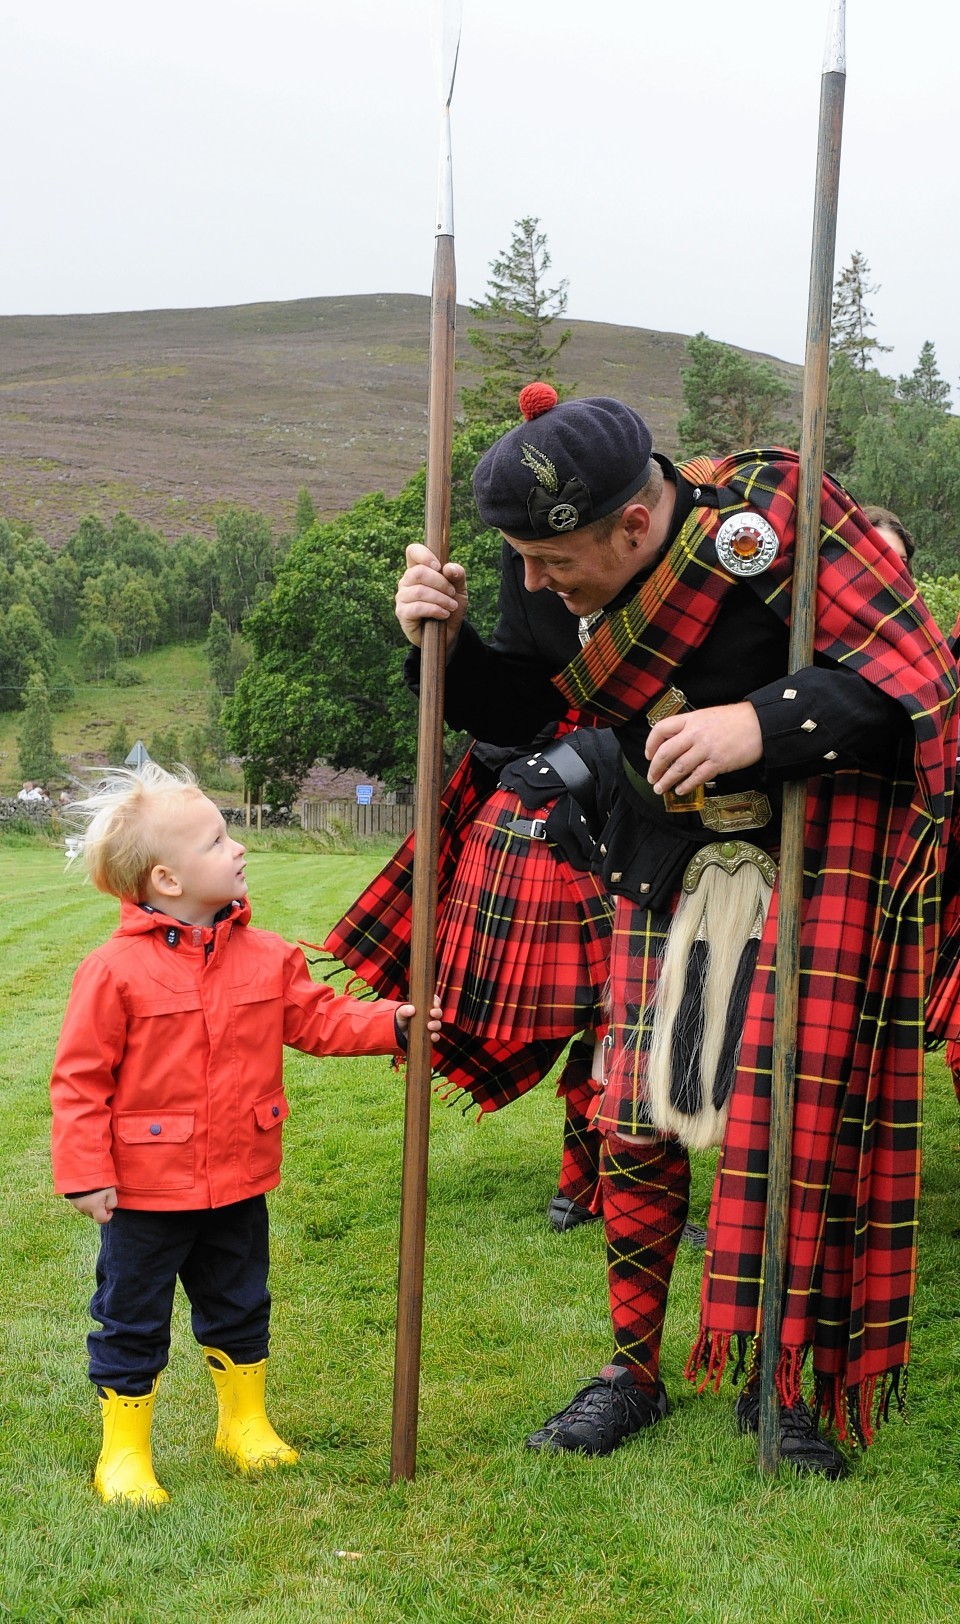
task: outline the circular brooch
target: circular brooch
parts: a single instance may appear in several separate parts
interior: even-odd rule
[[[564,532],[576,528],[579,523],[580,517],[579,511],[573,504],[563,502],[555,504],[550,510],[547,516],[547,522],[555,532]]]
[[[722,523],[715,537],[716,552],[720,564],[732,574],[745,577],[757,575],[766,570],[778,555],[780,543],[775,531],[767,519],[758,513],[748,511],[732,515]]]

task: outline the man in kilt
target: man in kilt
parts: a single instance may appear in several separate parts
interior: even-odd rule
[[[397,618],[414,644],[425,616],[448,624],[447,714],[454,726],[469,707],[475,731],[495,742],[561,717],[569,707],[614,731],[621,750],[615,805],[599,843],[604,881],[615,898],[611,980],[612,1049],[592,1119],[605,1134],[600,1173],[614,1347],[610,1363],[527,1440],[531,1448],[605,1454],[667,1414],[659,1357],[669,1281],[689,1198],[689,1145],[722,1144],[710,1216],[699,1332],[686,1369],[691,1380],[719,1385],[724,1368],[747,1378],[736,1404],[741,1430],[757,1427],[759,1303],[765,1213],[781,786],[789,777],[808,781],[797,1074],[782,1349],[777,1371],[783,1455],[800,1470],[840,1477],[845,1457],[818,1425],[824,1417],[841,1442],[869,1445],[875,1421],[900,1394],[909,1348],[916,1252],[923,1002],[935,949],[936,915],[956,748],[956,669],[944,641],[896,559],[848,494],[823,479],[815,657],[812,666],[786,676],[798,462],[789,451],[750,452],[676,467],[652,451],[650,431],[632,408],[608,398],[558,403],[544,390],[541,413],[508,433],[480,460],[473,485],[482,518],[501,530],[526,588],[510,604],[508,572],[497,646],[484,645],[467,625],[464,570],[413,546],[397,595]],[[530,604],[550,598],[592,635],[554,680],[529,638]]]

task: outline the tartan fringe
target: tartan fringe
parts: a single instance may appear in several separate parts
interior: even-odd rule
[[[739,1333],[717,1333],[702,1329],[692,1349],[684,1370],[685,1378],[695,1384],[700,1394],[710,1385],[718,1393],[732,1353],[733,1363],[730,1373],[731,1382],[738,1383],[745,1375],[749,1380],[758,1367],[758,1340]]]
[[[883,1373],[866,1378],[858,1385],[848,1388],[836,1377],[816,1376],[814,1410],[817,1417],[825,1419],[835,1430],[842,1442],[865,1450],[873,1443],[878,1425],[889,1421],[891,1405],[895,1403],[898,1411],[903,1412],[906,1402],[907,1368],[899,1365]]]
[[[353,973],[332,954],[314,944],[298,938],[297,945],[304,949],[309,948],[317,953],[318,957],[309,957],[305,951],[304,955],[309,965],[330,965],[334,967],[320,978],[327,984],[336,981],[338,977],[349,976],[342,989],[345,994],[361,1000],[377,999],[378,995],[361,975]]]
[[[440,1073],[434,1073],[432,1080],[434,1093],[443,1104],[450,1108],[459,1107],[463,1116],[467,1116],[474,1108],[477,1112],[475,1120],[478,1124],[483,1112],[479,1106],[468,1088],[453,1083]],[[465,1099],[466,1103],[461,1104]]]
[[[900,1364],[885,1373],[868,1377],[854,1387],[847,1387],[839,1376],[816,1374],[812,1409],[817,1419],[826,1421],[844,1444],[865,1449],[874,1442],[877,1426],[890,1420],[890,1410],[893,1403],[901,1413],[906,1403],[907,1368]],[[736,1347],[735,1362],[729,1374],[734,1383],[745,1374],[749,1382],[759,1376],[759,1338],[701,1330],[685,1366],[685,1375],[701,1394],[709,1387],[718,1392],[732,1352]],[[781,1404],[790,1407],[801,1401],[803,1368],[809,1353],[809,1345],[782,1349],[774,1381]]]
[[[712,1384],[714,1392],[719,1392],[722,1379],[734,1338],[730,1333],[714,1333],[702,1328],[687,1361],[684,1373],[687,1380],[695,1384],[699,1394],[703,1392]]]

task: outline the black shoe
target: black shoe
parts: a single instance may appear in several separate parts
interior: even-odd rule
[[[706,1249],[707,1233],[705,1228],[690,1222],[686,1222],[683,1227],[681,1239],[694,1249]]]
[[[781,1458],[799,1473],[818,1474],[833,1481],[847,1475],[847,1463],[836,1447],[820,1434],[809,1406],[801,1399],[794,1407],[781,1407],[780,1440]],[[736,1400],[735,1413],[738,1429],[741,1433],[757,1433],[759,1426],[760,1392],[759,1383],[742,1390]]]
[[[565,1409],[552,1417],[526,1440],[526,1446],[533,1450],[574,1451],[589,1455],[608,1455],[635,1433],[659,1422],[667,1414],[668,1400],[661,1381],[653,1391],[639,1386],[630,1370],[609,1364],[579,1392]]]
[[[554,1230],[561,1233],[585,1223],[597,1221],[601,1215],[559,1193],[551,1199],[547,1210],[549,1222]]]

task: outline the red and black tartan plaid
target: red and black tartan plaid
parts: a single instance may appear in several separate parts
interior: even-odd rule
[[[605,1142],[601,1158],[601,1186],[615,1363],[629,1366],[642,1386],[655,1387],[658,1375],[660,1350],[670,1279],[689,1206],[690,1166],[688,1152],[676,1142],[664,1140],[653,1146],[632,1145],[611,1136]]]
[[[509,1043],[568,1037],[603,1020],[612,911],[596,876],[574,868],[547,840],[534,840],[510,829],[515,819],[529,824],[531,815],[513,790],[497,789],[481,809],[468,834],[438,921],[438,989],[446,1022],[467,1033]],[[555,802],[537,808],[536,818],[546,819]]]
[[[914,760],[893,781],[853,769],[810,781],[786,1294],[779,1379],[785,1403],[797,1398],[804,1356],[811,1350],[818,1398],[843,1434],[871,1441],[871,1416],[908,1361],[914,1287],[918,1199],[923,1003],[936,947],[938,896],[956,761],[956,667],[921,599],[874,541],[866,520],[841,487],[824,479],[815,643],[819,651],[858,672],[906,708],[914,731]],[[769,571],[748,583],[775,612],[788,619],[799,464],[792,454],[751,452],[683,472],[718,486],[720,508],[694,510],[667,556],[628,606],[613,614],[557,682],[566,697],[602,722],[621,721],[650,705],[680,674],[684,658],[707,637],[731,579],[718,564],[712,539],[724,517],[750,507],[766,514],[782,543]],[[775,893],[761,945],[712,1208],[700,1330],[688,1373],[719,1381],[733,1337],[757,1335],[765,1210],[777,900]],[[623,1132],[638,1118],[643,1062],[618,1056],[597,1120]],[[640,1005],[652,989],[653,969],[640,962],[627,989],[613,986],[614,1015],[623,1022],[624,989]],[[633,911],[619,898],[615,937],[631,928]],[[653,940],[638,947],[642,962]]]
[[[382,997],[407,999],[408,987],[415,832],[410,834],[385,866],[325,937],[323,949],[353,970]],[[441,897],[448,891],[468,833],[483,804],[495,786],[495,774],[478,762],[472,749],[467,752],[444,789],[440,800],[438,890]]]
[[[587,1042],[574,1042],[557,1085],[557,1096],[563,1098],[565,1109],[562,1158],[558,1182],[558,1193],[581,1206],[598,1212],[600,1199],[599,1170],[602,1136],[590,1123],[599,1086],[592,1076],[593,1045]]]
[[[512,873],[536,875],[532,901],[518,884],[508,904],[517,930],[540,909],[542,897],[554,897],[543,916],[559,939],[551,960],[549,944],[540,953],[545,979],[536,990],[557,987],[535,1006],[530,993],[523,991],[523,965],[515,973],[513,939],[508,932],[490,946],[477,933],[473,949],[485,963],[487,975],[500,975],[508,985],[491,999],[492,1016],[484,1020],[473,1001],[465,1021],[459,1008],[461,987],[446,989],[452,975],[440,976],[445,1024],[433,1052],[433,1070],[447,1083],[442,1095],[452,1101],[467,1095],[483,1111],[497,1110],[527,1091],[551,1071],[570,1038],[599,1016],[607,975],[606,941],[610,931],[610,910],[597,880],[571,868],[552,847],[513,835],[507,841]],[[323,949],[353,970],[381,996],[407,998],[414,842],[413,833],[324,939]],[[447,931],[455,917],[450,898],[467,846],[471,874],[485,862],[489,825],[482,822],[491,794],[498,805],[506,792],[495,791],[493,774],[479,763],[471,749],[455,772],[441,797],[438,897],[438,952],[442,959]],[[488,924],[496,931],[497,901],[485,910]],[[505,796],[516,815],[529,816],[513,795]],[[461,955],[466,951],[461,916],[456,933]],[[462,959],[453,958],[452,978],[456,983]],[[544,934],[544,921],[533,918],[529,925]],[[518,1010],[511,1012],[509,999],[518,992]],[[493,972],[493,952],[500,957],[500,968]]]

